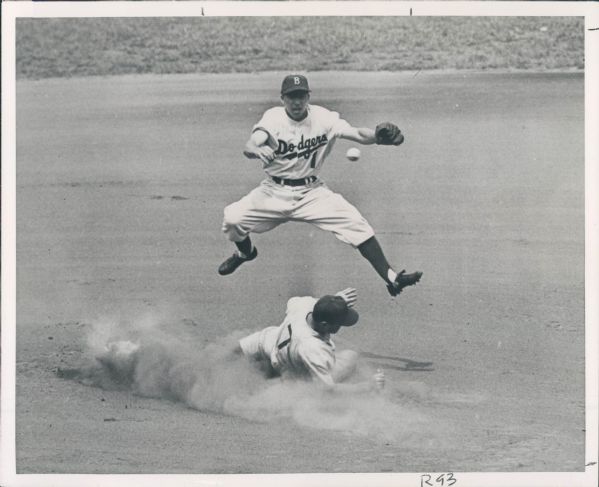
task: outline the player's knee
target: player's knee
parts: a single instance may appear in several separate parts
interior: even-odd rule
[[[224,209],[224,217],[222,225],[222,230],[230,241],[242,241],[247,235],[247,231],[244,230],[241,225],[242,220],[242,216],[240,212],[233,207],[232,209],[230,206]]]
[[[237,226],[241,223],[243,215],[242,214],[237,207],[233,204],[228,206],[224,209],[223,228],[228,227]]]

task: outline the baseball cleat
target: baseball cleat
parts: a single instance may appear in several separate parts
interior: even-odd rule
[[[410,274],[405,274],[405,270],[402,270],[397,276],[394,282],[387,285],[388,292],[394,297],[400,294],[403,288],[408,286],[415,285],[420,279],[423,273],[418,271]]]
[[[237,252],[227,259],[219,266],[218,271],[219,275],[227,275],[232,273],[242,264],[247,261],[251,261],[257,257],[257,250],[255,247],[249,257],[241,257]]]

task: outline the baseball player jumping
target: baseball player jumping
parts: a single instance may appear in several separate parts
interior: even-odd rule
[[[408,274],[404,271],[397,273],[390,266],[370,225],[357,209],[340,195],[330,190],[318,175],[337,138],[347,139],[362,144],[400,145],[404,138],[397,126],[388,122],[380,124],[374,129],[353,127],[336,113],[320,106],[309,104],[310,91],[307,79],[301,75],[288,75],[282,82],[281,97],[284,106],[268,109],[255,126],[244,150],[244,155],[251,159],[260,159],[267,177],[260,185],[240,200],[226,207],[224,211],[223,231],[237,247],[237,251],[220,265],[218,272],[222,275],[232,274],[242,263],[256,259],[257,251],[250,238],[249,233],[263,233],[289,221],[308,222],[333,233],[338,239],[358,249],[387,284],[387,289],[392,296],[398,296],[403,288],[416,284],[422,276],[422,271]]]
[[[255,362],[271,377],[313,380],[327,390],[338,392],[354,392],[379,391],[385,386],[385,374],[379,370],[370,381],[355,383],[341,383],[352,375],[357,366],[358,354],[350,349],[337,353],[331,336],[339,331],[342,326],[351,326],[358,322],[359,315],[353,307],[357,299],[356,289],[348,288],[333,295],[327,295],[317,299],[309,296],[289,298],[285,318],[279,326],[271,326],[241,339],[235,353],[241,353]]]

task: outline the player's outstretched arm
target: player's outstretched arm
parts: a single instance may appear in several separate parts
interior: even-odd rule
[[[376,392],[381,392],[384,387],[385,381],[385,376],[383,371],[379,369],[369,380],[356,383],[348,383],[342,382],[341,374],[332,372],[334,360],[331,352],[316,351],[311,347],[300,344],[297,349],[299,358],[309,372],[313,380],[318,386],[327,391],[336,394],[346,394]]]
[[[349,140],[365,145],[370,145],[375,143],[376,141],[375,131],[372,129],[364,127],[360,128],[354,127],[349,127],[340,134],[340,138]]]
[[[243,153],[248,159],[260,159],[265,165],[270,163],[275,159],[274,150],[267,144],[269,136],[264,130],[255,130],[246,143]]]
[[[384,122],[377,125],[375,129],[350,127],[345,128],[339,135],[340,138],[344,138],[365,145],[373,144],[382,145],[392,145],[396,146],[401,145],[404,141],[404,137],[399,128],[394,123],[388,122]]]
[[[371,380],[355,383],[336,383],[327,387],[327,390],[334,393],[345,394],[365,393],[369,392],[376,393],[380,393],[383,391],[385,384],[385,376],[383,371],[379,369],[372,377]]]

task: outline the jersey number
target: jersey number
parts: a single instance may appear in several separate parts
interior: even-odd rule
[[[311,168],[315,168],[316,162],[316,157],[317,153],[315,152],[312,157],[311,159],[310,166]]]

